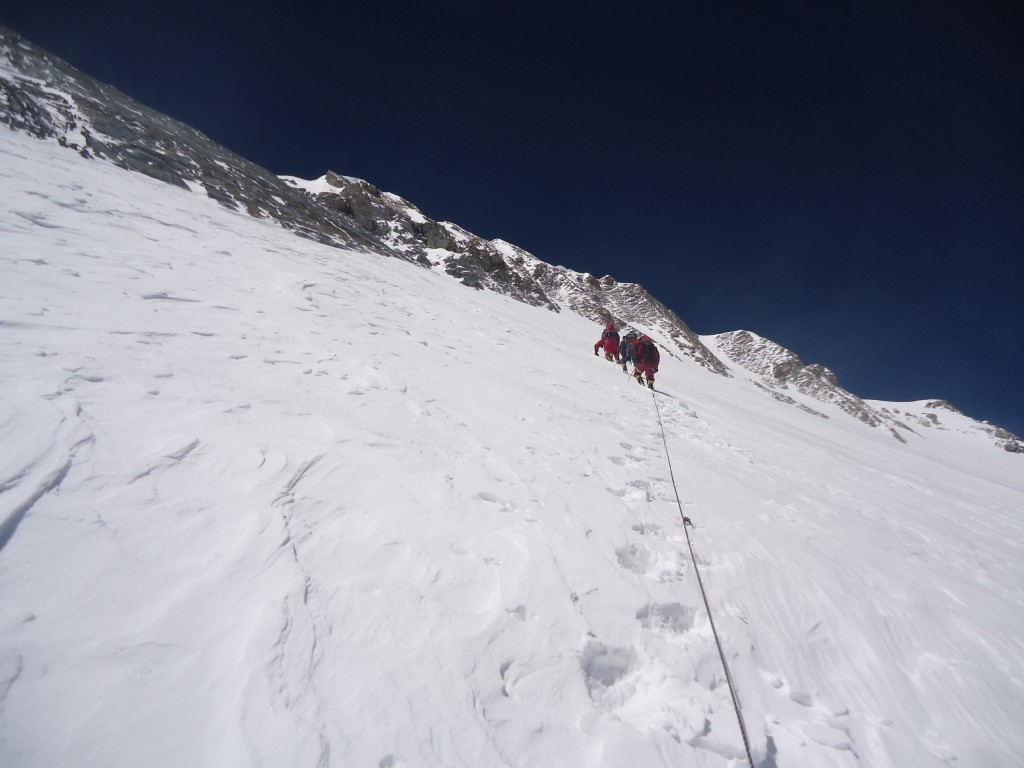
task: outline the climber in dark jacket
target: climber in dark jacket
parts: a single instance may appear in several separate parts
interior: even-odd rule
[[[628,363],[635,363],[635,348],[637,333],[636,331],[629,331],[622,339],[619,344],[618,350],[620,363],[624,372],[628,372]]]

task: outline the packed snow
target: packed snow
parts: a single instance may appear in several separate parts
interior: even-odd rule
[[[400,260],[325,247],[189,192],[4,129],[0,137],[0,765],[22,768],[129,766],[623,767],[742,766],[749,762],[694,569],[699,566],[758,767],[1010,768],[1024,756],[1023,459],[953,430],[922,429],[906,446],[819,401],[824,418],[774,400],[741,372],[729,379],[665,353],[655,395],[591,352],[601,326],[573,314],[527,306]]]

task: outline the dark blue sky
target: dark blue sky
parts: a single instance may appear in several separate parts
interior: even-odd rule
[[[618,3],[601,10],[590,3],[477,2],[286,4],[118,3],[13,3],[0,9],[0,22],[139,100],[198,128],[231,149],[277,173],[315,178],[329,169],[360,177],[409,199],[433,218],[453,221],[482,236],[509,240],[549,262],[644,285],[701,334],[748,328],[834,370],[844,386],[863,397],[896,400],[946,398],[968,413],[1024,434],[1022,314],[1024,299],[1024,3],[780,2]]]

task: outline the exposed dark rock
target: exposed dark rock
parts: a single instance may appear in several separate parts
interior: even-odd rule
[[[42,139],[51,139],[86,156],[103,159],[184,189],[194,185],[225,206],[276,219],[282,226],[331,245],[355,247],[387,255],[397,255],[346,214],[328,210],[266,170],[234,154],[191,127],[143,106],[119,91],[80,72],[62,60],[25,41],[15,33],[0,27],[0,44],[7,69],[14,71],[14,77],[0,77],[0,123]]]

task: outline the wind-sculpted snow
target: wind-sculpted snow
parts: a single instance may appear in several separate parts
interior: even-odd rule
[[[79,419],[77,402],[59,392],[48,393],[43,397],[22,382],[11,381],[0,395],[0,438],[4,445],[18,445],[18,451],[3,455],[4,462],[0,466],[0,552],[7,545],[25,516],[44,495],[57,492],[79,450],[91,441],[91,435]],[[68,380],[76,378],[77,373],[71,372]]]
[[[417,265],[297,239],[276,225],[218,205],[205,195],[80,157],[49,142],[0,131],[0,416],[0,764],[30,768],[59,765],[232,766],[738,766],[746,756],[694,570],[700,567],[758,766],[1010,768],[1024,751],[1024,692],[1019,674],[1024,624],[1024,488],[1018,456],[992,450],[990,435],[943,427],[959,417],[923,404],[871,403],[914,425],[904,444],[795,389],[792,396],[817,414],[782,404],[744,375],[718,376],[685,354],[664,355],[657,396],[682,506],[677,508],[652,394],[591,353],[600,324],[462,285]],[[692,518],[696,564],[690,559],[680,513]]]

